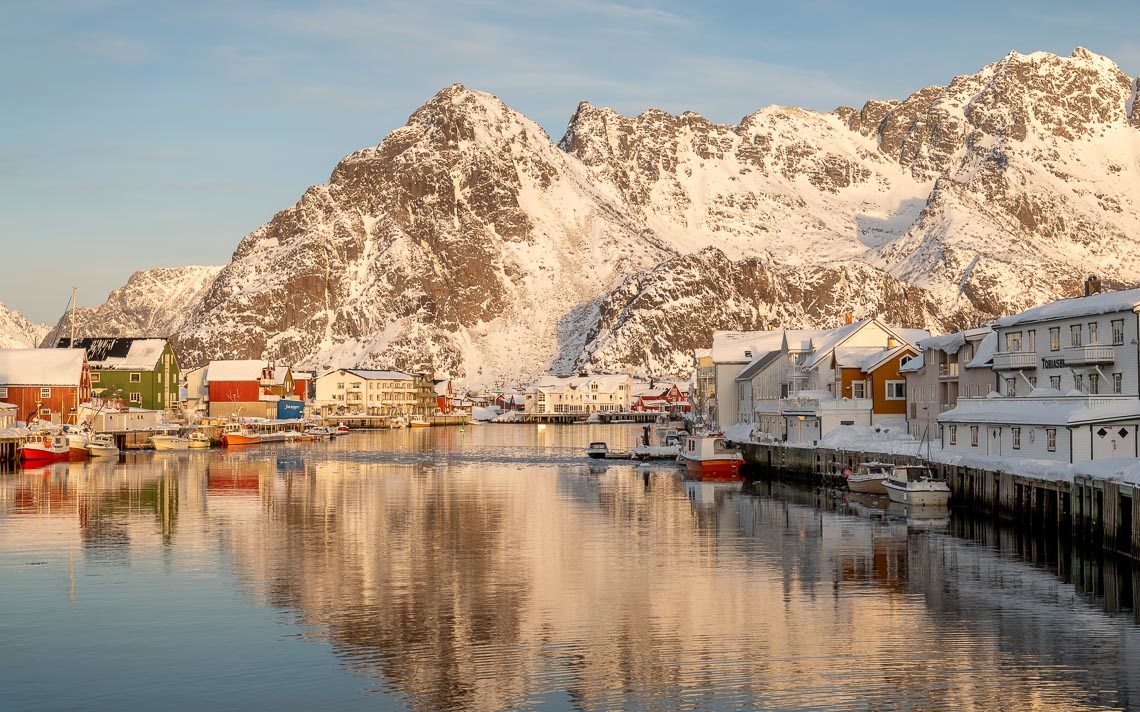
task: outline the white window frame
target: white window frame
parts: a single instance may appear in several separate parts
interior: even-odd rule
[[[1072,324],[1070,327],[1070,347],[1077,347],[1081,346],[1083,341],[1082,336],[1082,324]]]
[[[1012,448],[1016,450],[1021,450],[1021,427],[1011,427]]]
[[[866,398],[866,385],[865,381],[853,381],[851,384],[852,394],[852,398]],[[858,393],[856,390],[858,387]]]
[[[1088,341],[1089,345],[1096,345],[1098,342],[1099,333],[1098,322],[1093,321],[1088,323]]]
[[[0,398],[8,398],[8,388],[7,386],[4,386],[0,387]]]
[[[1061,386],[1061,375],[1051,375],[1050,378],[1050,388],[1056,390],[1060,390]]]
[[[1046,428],[1047,442],[1047,450],[1050,452],[1056,452],[1056,428]]]
[[[100,382],[100,373],[97,371],[90,371],[90,382],[93,384]]]
[[[140,403],[141,405],[142,400],[141,396],[141,392],[129,392],[129,403]]]
[[[52,393],[52,389],[49,387],[41,387],[39,390],[39,397],[42,399],[47,398],[51,398]]]
[[[1111,321],[1112,341],[1113,345],[1123,345],[1124,341],[1124,320],[1122,319]]]
[[[949,433],[949,439],[951,445],[956,445],[957,441],[957,425],[948,425]]]
[[[1049,329],[1050,351],[1060,351],[1060,327],[1052,327]]]
[[[1115,394],[1122,394],[1122,372],[1115,372],[1111,374],[1112,382],[1112,392]]]
[[[131,372],[129,375],[129,383],[141,383],[141,372]]]
[[[1018,331],[1016,332],[1008,332],[1004,335],[1005,339],[1006,352],[1022,352],[1022,332]]]
[[[974,425],[970,427],[971,447],[978,447],[979,443],[979,426]]]
[[[901,400],[905,401],[906,397],[906,380],[889,380],[885,382],[885,399],[887,400],[896,401]],[[896,394],[892,396],[892,386],[896,386]],[[901,387],[901,394],[898,392]]]

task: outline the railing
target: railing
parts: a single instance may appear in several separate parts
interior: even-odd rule
[[[939,365],[939,378],[955,378],[959,376],[959,362],[952,362],[954,363],[942,364]]]
[[[1038,366],[1038,356],[1036,352],[999,352],[994,354],[993,366],[994,370],[1036,369]]]
[[[1087,346],[1070,347],[1062,351],[1062,356],[1066,365],[1106,363],[1113,363],[1115,359],[1115,350],[1113,346],[1105,345],[1085,345]]]

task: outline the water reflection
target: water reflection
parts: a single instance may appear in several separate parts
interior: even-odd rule
[[[339,682],[318,664],[332,650],[360,694],[379,693],[373,700],[422,709],[494,709],[537,706],[597,708],[654,707],[992,707],[1014,699],[1043,708],[1127,706],[1139,681],[1140,628],[1117,612],[1137,610],[1133,569],[1076,548],[1059,537],[1028,536],[992,522],[893,508],[886,503],[782,483],[764,483],[751,490],[683,482],[670,466],[597,466],[579,455],[596,433],[590,428],[549,428],[545,434],[506,426],[350,436],[335,444],[129,457],[122,463],[62,464],[0,478],[0,573],[31,591],[64,584],[77,616],[87,615],[85,590],[110,575],[118,588],[99,599],[122,611],[148,602],[151,574],[204,580],[240,592],[238,603],[280,612],[278,640],[256,649],[266,668],[317,669],[307,684],[330,700]],[[230,703],[258,704],[267,692],[253,676],[231,680]],[[257,633],[247,614],[218,609],[235,641]],[[17,693],[40,673],[16,660],[2,680]],[[189,705],[208,702],[198,687],[177,689]],[[42,565],[65,574],[40,583],[30,572]],[[140,686],[125,673],[91,685]],[[90,662],[74,652],[56,663],[63,670]],[[3,616],[19,614],[11,601],[0,604]],[[285,643],[299,635],[305,642],[300,650]]]

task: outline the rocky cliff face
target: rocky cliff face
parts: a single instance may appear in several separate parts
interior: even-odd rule
[[[631,118],[583,102],[556,146],[538,126],[489,95],[456,85],[441,91],[377,146],[359,151],[339,162],[326,185],[317,186],[242,241],[230,262],[195,301],[178,334],[186,362],[199,363],[214,357],[267,357],[315,368],[339,365],[427,366],[482,384],[582,366],[678,373],[687,369],[687,350],[705,344],[712,329],[836,324],[843,313],[880,314],[905,325],[945,329],[1076,292],[1086,273],[1096,272],[1109,283],[1130,284],[1140,280],[1137,204],[1140,194],[1140,122],[1135,100],[1138,86],[1109,60],[1078,48],[1070,57],[1012,54],[976,72],[898,100],[874,101],[825,114],[788,107],[765,107],[732,126],[652,110]]]
[[[47,325],[33,323],[17,311],[8,308],[0,302],[0,348],[35,348],[50,329]]]

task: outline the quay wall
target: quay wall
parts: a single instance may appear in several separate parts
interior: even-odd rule
[[[746,466],[754,477],[788,477],[818,484],[838,486],[844,485],[843,470],[868,461],[927,466],[939,474],[951,487],[951,505],[1023,522],[1028,526],[1068,532],[1079,538],[1098,543],[1108,550],[1140,561],[1140,487],[1089,476],[1076,476],[1073,481],[1043,479],[1002,471],[947,464],[916,456],[818,448],[791,447],[781,444],[749,444],[743,444]]]

